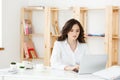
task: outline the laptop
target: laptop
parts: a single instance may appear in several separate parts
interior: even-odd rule
[[[80,62],[80,69],[78,73],[81,74],[87,74],[94,73],[95,72],[106,68],[107,58],[107,54],[104,54],[100,55],[85,55]]]

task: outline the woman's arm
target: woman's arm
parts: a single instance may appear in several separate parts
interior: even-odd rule
[[[66,65],[62,64],[61,55],[61,48],[60,50],[61,47],[59,42],[57,40],[54,44],[53,50],[52,53],[50,63],[51,61],[51,66],[52,68],[64,70],[64,69]]]
[[[63,64],[62,62],[62,58],[61,60],[62,56],[61,51],[62,53],[61,48],[62,47],[64,46],[61,46],[61,42],[56,41],[54,44],[54,45],[51,58],[50,63],[51,61],[51,67],[55,69],[65,70],[70,71],[75,71],[73,70],[77,71],[76,70],[78,71],[79,70],[79,66],[78,65],[70,66],[66,64]]]

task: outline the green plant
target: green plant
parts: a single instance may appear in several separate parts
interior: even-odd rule
[[[16,62],[11,62],[12,65],[16,65]]]
[[[25,67],[26,66],[21,66],[18,68],[24,69]]]

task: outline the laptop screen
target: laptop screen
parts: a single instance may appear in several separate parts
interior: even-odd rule
[[[92,73],[100,70],[105,69],[107,61],[107,54],[103,54],[101,55],[86,55],[81,59],[80,64],[80,68],[79,73]]]

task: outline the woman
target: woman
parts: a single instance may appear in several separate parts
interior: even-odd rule
[[[50,59],[51,63],[51,67],[57,69],[65,70],[70,71],[75,71],[77,72],[79,70],[80,66],[80,61],[83,56],[87,53],[87,48],[84,38],[84,31],[80,23],[80,22],[75,19],[71,19],[67,21],[62,29],[62,32],[60,37],[58,37],[58,40],[54,43],[54,47],[52,52],[51,61]]]

